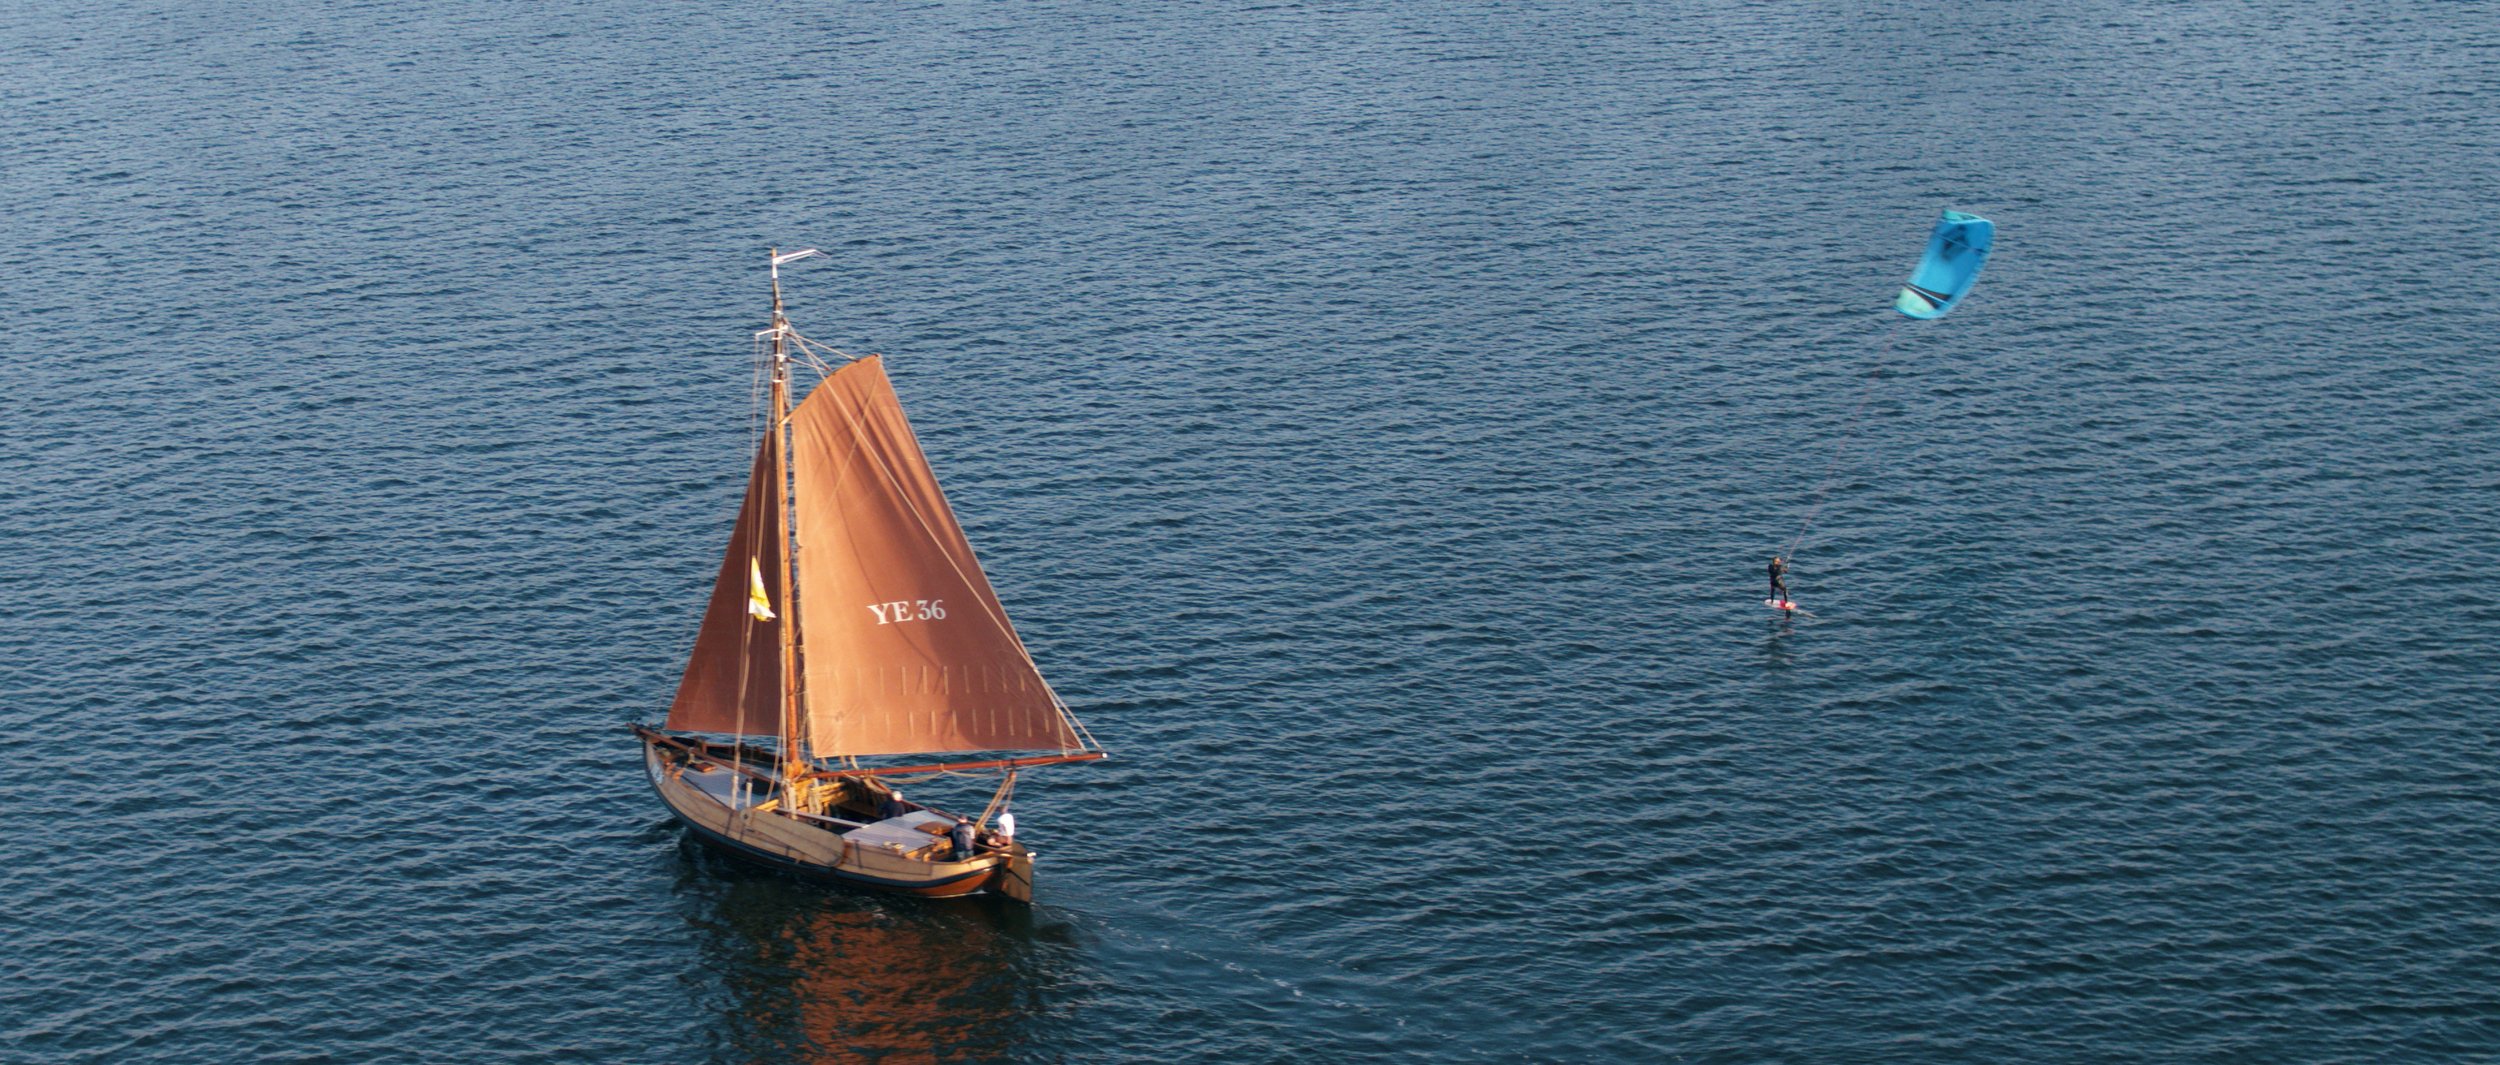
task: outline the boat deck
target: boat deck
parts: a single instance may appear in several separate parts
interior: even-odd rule
[[[830,815],[801,814],[802,819],[840,834],[855,844],[901,853],[916,850],[945,835],[952,826],[952,818],[922,810],[913,810],[896,817],[870,823]],[[739,788],[741,773],[716,765],[697,764],[683,769],[680,779],[730,810],[758,806],[774,797],[776,791],[752,781],[743,793]]]
[[[716,765],[698,764],[685,768],[680,779],[733,810],[758,804],[771,797],[771,790],[751,787],[743,792],[737,787],[741,773]]]
[[[953,827],[953,819],[924,810],[913,810],[899,816],[872,823],[845,833],[845,838],[856,846],[880,848],[895,852],[909,852],[927,846]]]

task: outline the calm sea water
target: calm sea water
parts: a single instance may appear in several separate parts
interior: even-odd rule
[[[0,726],[18,742],[0,786],[0,1058],[9,1061],[2431,1061],[2500,1054],[2500,596],[2500,221],[2500,25],[2482,5],[2129,4],[2009,5],[650,5],[12,4],[0,27]],[[748,339],[767,311],[762,252],[776,243],[835,254],[791,272],[794,319],[845,350],[880,352],[1034,653],[1115,759],[1032,776],[1019,809],[1042,860],[1041,905],[924,904],[828,891],[722,864],[688,847],[645,788],[625,723],[661,714],[736,503],[749,436]],[[1944,206],[1998,220],[1998,258],[1953,318],[1912,328],[1879,312]],[[1793,583],[1814,617],[1784,624],[1761,607],[1761,564],[1813,514]]]

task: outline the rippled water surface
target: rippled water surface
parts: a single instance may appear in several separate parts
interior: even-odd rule
[[[2500,1054],[2500,702],[2500,359],[2500,24],[2480,5],[1791,5],[655,5],[12,4],[0,24],[0,724],[19,744],[0,786],[0,1059],[11,1061],[2428,1061]],[[852,352],[879,351],[1035,655],[1115,758],[1032,776],[1018,809],[1042,860],[1039,906],[917,903],[817,889],[719,862],[687,846],[643,783],[627,723],[662,713],[743,481],[766,246],[832,251],[789,278],[800,328]],[[2000,222],[1990,274],[1953,318],[1915,327],[1880,313],[1943,206]],[[1811,516],[1793,583],[1814,617],[1783,623],[1761,607],[1760,568]]]

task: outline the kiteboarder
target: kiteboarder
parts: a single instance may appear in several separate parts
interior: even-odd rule
[[[1989,256],[1993,245],[1994,223],[1978,216],[1948,209],[1942,212],[1930,234],[1925,254],[1894,300],[1893,310],[1910,319],[1931,320],[1944,317],[1970,292]],[[1848,428],[1830,460],[1794,537],[1788,541],[1787,550],[1794,551],[1804,545],[1848,451],[1849,439],[1881,373],[1898,330],[1885,331],[1882,351],[1876,355],[1858,399],[1844,423]],[[1798,610],[1785,580],[1790,561],[1775,555],[1767,565],[1771,596],[1765,605],[1791,616],[1814,617],[1811,612]]]

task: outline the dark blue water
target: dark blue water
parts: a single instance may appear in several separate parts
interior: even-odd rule
[[[25,4],[0,22],[0,727],[17,742],[0,786],[0,1059],[11,1061],[2437,1061],[2500,1054],[2500,596],[2500,164],[2500,26],[2481,5],[1616,5],[655,5]],[[749,332],[764,325],[766,246],[834,252],[790,273],[793,318],[827,343],[881,352],[1033,652],[1115,759],[1032,776],[1018,808],[1042,859],[1040,906],[930,905],[825,891],[724,865],[687,847],[645,787],[625,721],[657,719],[672,689],[746,469]],[[1912,329],[1879,313],[1944,206],[2000,223],[1991,271],[1953,318]],[[1812,514],[1793,584],[1815,617],[1784,624],[1761,608],[1760,567]]]

